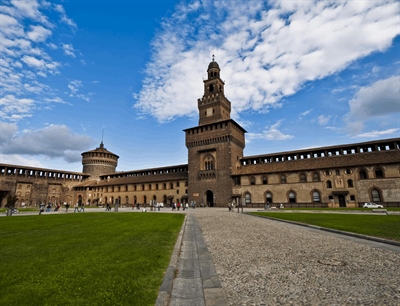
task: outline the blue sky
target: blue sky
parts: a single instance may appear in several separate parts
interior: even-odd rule
[[[221,69],[221,77],[225,82],[225,94],[232,103],[232,118],[247,129],[245,156],[323,146],[400,137],[400,4],[395,1],[179,1],[42,1],[0,0],[0,162],[81,172],[81,153],[99,146],[104,131],[104,143],[106,148],[120,156],[117,171],[123,171],[188,163],[183,130],[198,125],[197,100],[203,96],[203,79],[213,54]]]

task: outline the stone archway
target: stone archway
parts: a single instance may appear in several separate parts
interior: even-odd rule
[[[207,190],[205,194],[206,198],[206,202],[208,207],[214,207],[215,203],[214,202],[214,195],[212,191],[208,190]]]

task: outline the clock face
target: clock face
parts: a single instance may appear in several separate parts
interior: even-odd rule
[[[206,113],[207,117],[212,116],[213,112],[213,109],[211,108],[207,108]]]

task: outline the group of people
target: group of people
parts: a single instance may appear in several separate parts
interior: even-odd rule
[[[189,203],[184,204],[183,202],[182,204],[178,202],[179,203],[173,203],[171,207],[172,207],[172,211],[176,210],[179,211],[181,207],[183,211],[188,210],[189,210]],[[194,201],[192,201],[190,205],[194,210],[196,206],[196,205]]]
[[[74,207],[74,213],[77,212],[83,212],[85,211],[84,207],[84,203],[82,202],[83,203],[79,203],[77,202]]]
[[[46,211],[47,212],[51,212],[53,207],[53,205],[50,201],[46,206],[42,201],[39,206],[39,214],[40,214]],[[60,203],[56,203],[58,204],[54,204],[54,212],[60,212],[61,210],[62,204]],[[67,213],[70,206],[70,203],[64,202],[63,204],[65,207]],[[78,204],[79,203],[75,204],[78,205]],[[83,203],[82,206],[83,208]]]

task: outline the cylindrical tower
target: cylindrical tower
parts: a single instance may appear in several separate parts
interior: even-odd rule
[[[100,175],[107,174],[115,173],[118,161],[119,156],[107,150],[104,146],[103,142],[101,142],[100,146],[94,150],[88,151],[81,154],[82,155],[83,173],[90,174],[90,179],[98,179]]]

